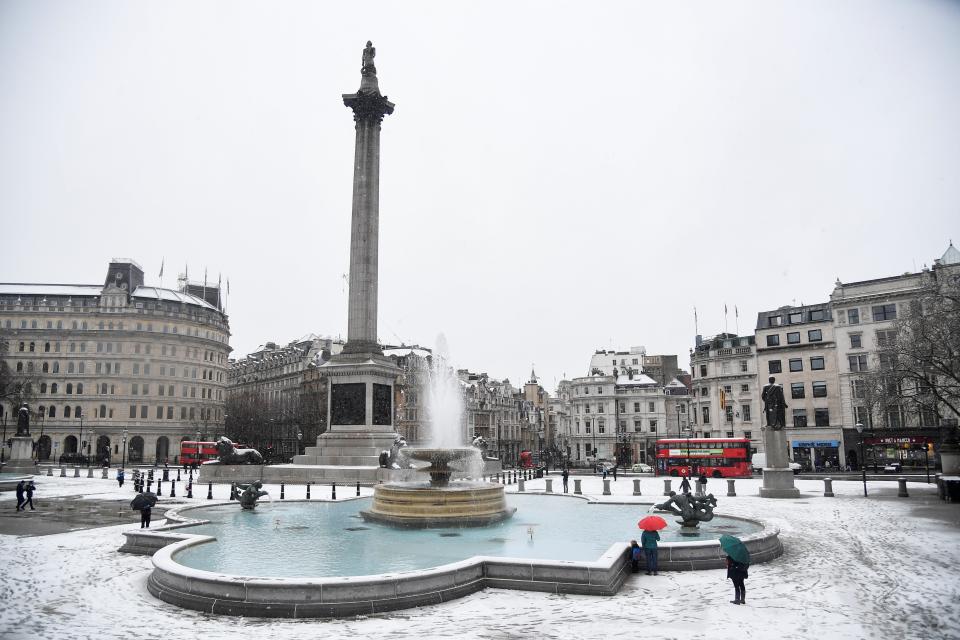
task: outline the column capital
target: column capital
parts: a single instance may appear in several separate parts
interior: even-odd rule
[[[354,113],[354,119],[356,122],[369,121],[375,122],[379,124],[382,120],[384,115],[388,115],[393,113],[395,105],[384,96],[377,93],[358,92],[354,94],[342,94],[344,105],[352,109]]]

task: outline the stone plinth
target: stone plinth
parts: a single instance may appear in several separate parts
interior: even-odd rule
[[[2,470],[5,473],[15,473],[34,474],[38,473],[37,467],[32,457],[33,453],[33,442],[31,437],[27,436],[16,436],[11,439],[12,443],[9,459],[4,464]]]
[[[775,430],[768,427],[763,429],[763,437],[767,460],[769,467],[763,469],[763,484],[759,491],[760,497],[775,498],[800,498],[799,490],[795,488],[793,471],[789,467],[789,459],[787,455],[787,439],[783,429]]]
[[[360,512],[365,520],[385,523],[396,526],[418,528],[476,526],[482,526],[509,518],[517,510],[506,505],[503,486],[495,483],[455,482],[443,488],[435,488],[426,483],[404,483],[379,485],[375,487],[372,509]]]

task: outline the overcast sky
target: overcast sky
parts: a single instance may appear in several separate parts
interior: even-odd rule
[[[960,235],[960,3],[939,0],[758,2],[71,2],[0,0],[0,206],[5,240],[0,258],[0,282],[102,283],[110,257],[132,257],[145,267],[147,283],[173,285],[187,263],[192,279],[230,279],[229,309],[234,355],[244,355],[268,340],[284,343],[307,333],[345,337],[354,128],[340,95],[359,88],[362,46],[373,39],[381,91],[398,105],[382,131],[379,332],[382,342],[432,344],[444,332],[456,365],[522,383],[533,364],[549,391],[562,376],[584,376],[593,350],[645,345],[649,353],[678,353],[686,366],[694,335],[693,306],[703,335],[736,329],[735,304],[741,333],[752,333],[757,312],[787,304],[825,302],[836,279],[855,281],[921,269]]]

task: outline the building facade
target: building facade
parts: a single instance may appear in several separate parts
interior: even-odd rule
[[[180,291],[144,285],[143,269],[131,259],[114,259],[109,265],[104,284],[0,284],[0,334],[5,349],[3,360],[25,392],[17,398],[7,394],[2,418],[16,420],[15,404],[22,399],[29,402],[32,416],[31,429],[40,461],[80,455],[100,461],[173,462],[179,457],[179,442],[204,434],[222,433],[226,392],[230,333],[227,315],[221,310],[219,288],[205,285],[198,296],[187,292],[197,287],[184,281]]]
[[[834,333],[833,314],[828,302],[813,305],[790,306],[759,313],[755,332],[758,378],[757,387],[761,388],[771,376],[783,387],[787,405],[785,429],[792,459],[807,470],[841,467],[847,465],[842,440],[841,390],[838,374],[838,351]],[[757,405],[762,410],[762,403],[757,395]]]
[[[760,429],[762,424],[760,413],[757,371],[756,344],[754,336],[738,336],[733,334],[723,333],[711,338],[703,339],[698,335],[696,344],[690,355],[691,377],[690,414],[691,437],[733,437],[750,439],[753,452],[762,451],[763,447]]]

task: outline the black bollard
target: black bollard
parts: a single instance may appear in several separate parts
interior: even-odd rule
[[[171,487],[169,497],[176,497],[176,492],[175,487],[176,483],[175,481],[171,481]]]
[[[306,489],[306,499],[309,500],[311,499],[311,486],[310,482],[307,482]]]
[[[192,482],[189,482],[187,486],[187,495],[186,497],[191,499],[193,498],[192,487]]]
[[[281,501],[285,499],[285,484],[281,481],[280,497]]]
[[[237,494],[237,485],[235,482],[231,483],[230,495],[229,500],[233,501],[238,499]]]
[[[157,480],[157,493],[158,495],[162,494],[162,482],[163,482],[162,478]]]
[[[148,478],[147,485],[147,491],[150,492],[152,491],[152,487],[153,481],[152,479]]]
[[[357,481],[356,486],[356,496],[360,497],[360,485],[359,481]]]
[[[177,472],[177,476],[176,480],[179,481],[181,480],[180,470],[178,467]]]
[[[336,500],[336,484],[334,481],[332,484],[332,499],[335,500]]]
[[[213,499],[212,490],[212,482],[208,484],[208,492],[207,497],[208,501]]]

